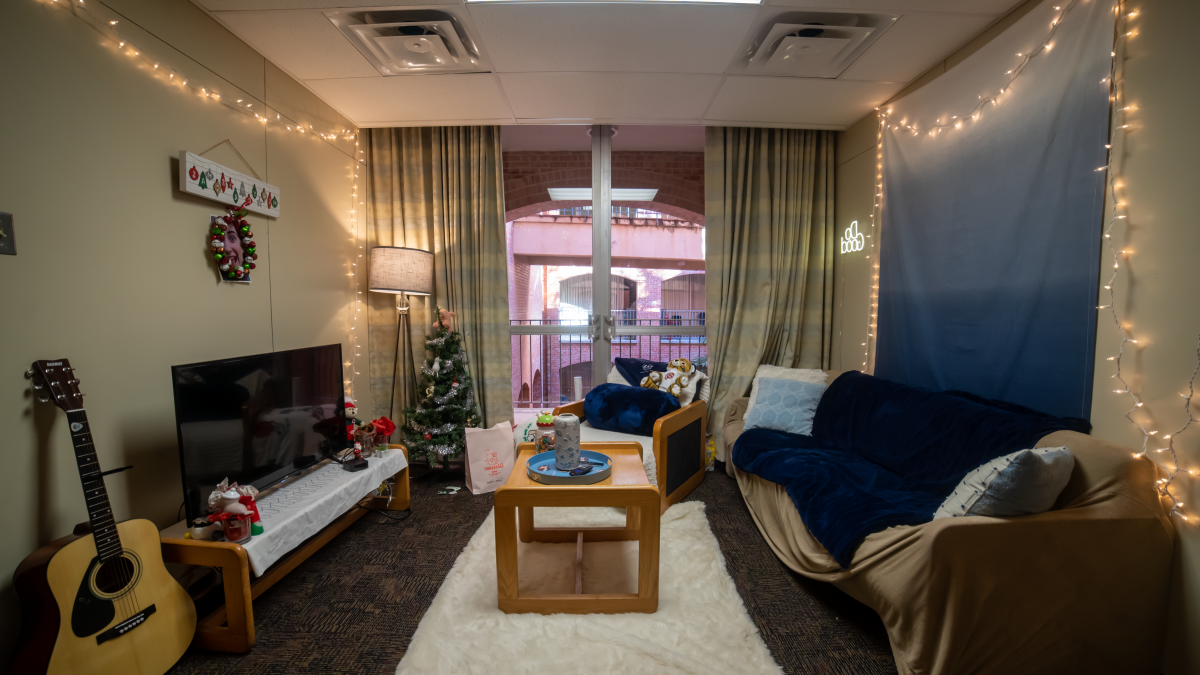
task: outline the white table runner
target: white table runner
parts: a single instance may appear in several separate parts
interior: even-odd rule
[[[241,545],[246,551],[252,571],[258,577],[277,561],[345,513],[386,479],[403,470],[408,465],[402,451],[394,450],[386,457],[369,457],[367,469],[356,472],[345,471],[337,464],[329,463],[311,472],[272,488],[257,501],[264,532]],[[163,537],[182,538],[188,527],[184,520],[160,532]]]

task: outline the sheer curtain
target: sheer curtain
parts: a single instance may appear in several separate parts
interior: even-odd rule
[[[830,364],[834,246],[836,239],[834,216],[834,133],[829,131],[712,127],[706,129],[705,174],[706,228],[706,320],[711,388],[709,425],[717,445],[717,458],[728,461],[719,424],[730,401],[747,394],[758,364],[827,369]]]
[[[368,246],[405,246],[434,252],[434,296],[410,298],[410,332],[401,337],[401,364],[393,362],[397,325],[394,295],[368,294],[372,410],[379,414],[387,410],[394,376],[399,376],[393,417],[422,398],[423,392],[415,392],[414,378],[425,358],[423,339],[434,320],[433,309],[436,305],[456,313],[454,328],[462,333],[476,396],[485,426],[512,419],[507,269],[500,134],[499,126],[364,129],[367,151]]]

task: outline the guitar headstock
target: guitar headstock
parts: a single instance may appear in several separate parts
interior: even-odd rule
[[[76,377],[68,359],[34,361],[30,371],[32,375],[34,392],[42,402],[52,402],[66,412],[83,408],[83,395],[78,388],[79,381]]]

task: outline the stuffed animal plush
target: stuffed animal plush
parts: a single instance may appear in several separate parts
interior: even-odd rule
[[[439,330],[439,325],[449,331],[453,331],[452,321],[456,314],[445,309],[440,309],[438,319],[432,324],[433,330]]]
[[[691,403],[697,392],[705,376],[697,370],[690,360],[683,358],[678,358],[669,362],[667,370],[663,372],[652,371],[640,381],[642,387],[666,392],[672,395],[683,405]]]
[[[357,418],[358,410],[355,403],[350,399],[346,399],[345,407],[346,432],[348,441],[353,441],[354,435],[363,425],[362,421]]]
[[[690,360],[686,358],[677,358],[670,361],[668,365],[669,370],[675,370],[685,375],[691,375],[696,372],[696,368]]]

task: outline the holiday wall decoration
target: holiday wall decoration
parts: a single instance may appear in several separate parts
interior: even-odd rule
[[[230,206],[237,206],[253,212],[277,218],[280,212],[279,188],[186,151],[181,151],[179,189],[184,192],[214,200]]]
[[[213,259],[217,265],[219,277],[222,281],[250,283],[250,271],[256,268],[257,255],[257,243],[245,217],[247,213],[246,209],[229,206],[227,216],[210,216],[209,245]]]
[[[480,415],[474,400],[472,386],[467,366],[467,357],[462,347],[460,334],[452,330],[443,320],[450,318],[439,309],[435,312],[440,320],[434,324],[435,334],[426,338],[426,350],[433,355],[424,362],[419,388],[424,394],[423,400],[414,408],[406,408],[404,429],[410,460],[417,456],[426,455],[431,465],[461,456],[465,447],[465,427],[477,427],[480,422]]]

